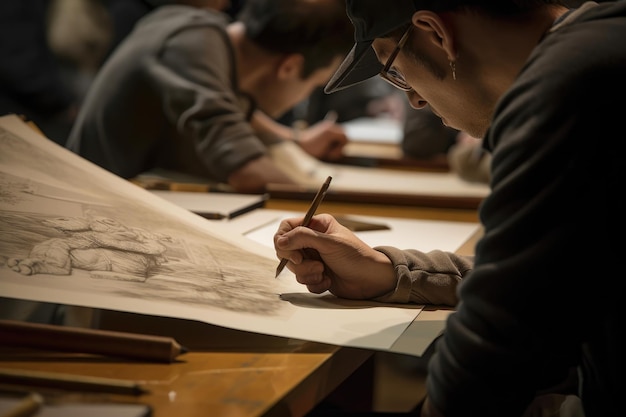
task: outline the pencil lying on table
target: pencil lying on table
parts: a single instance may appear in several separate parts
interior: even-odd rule
[[[188,351],[173,338],[167,337],[94,329],[80,328],[18,321],[14,320],[0,320],[0,339],[4,346],[13,346],[69,352],[86,353],[120,357],[145,361],[172,362],[180,355]]]
[[[140,395],[149,392],[136,382],[127,380],[70,374],[64,373],[11,369],[0,369],[0,382],[6,384],[12,384],[43,387],[66,390],[109,393],[113,394]]]

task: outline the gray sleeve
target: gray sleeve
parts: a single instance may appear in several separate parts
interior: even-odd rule
[[[394,247],[383,246],[374,248],[385,254],[392,262],[397,278],[397,285],[395,290],[376,299],[381,302],[408,303],[455,306],[458,300],[456,289],[461,280],[473,267],[473,257],[457,255],[453,253],[436,250],[426,253],[415,250],[402,250]]]
[[[223,30],[219,27],[197,26],[180,31],[166,41],[150,71],[153,79],[162,88],[163,105],[166,116],[186,145],[192,148],[212,177],[225,182],[229,175],[248,161],[264,154],[266,149],[249,124],[248,114],[250,103],[242,99],[242,95],[238,94],[233,55],[230,44]]]

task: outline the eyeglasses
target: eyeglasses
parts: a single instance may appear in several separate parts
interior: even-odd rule
[[[407,82],[403,74],[394,67],[392,65],[397,56],[407,41],[413,25],[410,25],[400,39],[396,47],[389,57],[385,65],[382,69],[379,74],[383,79],[399,89],[407,92],[412,90],[412,87]]]

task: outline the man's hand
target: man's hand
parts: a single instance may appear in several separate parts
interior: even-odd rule
[[[344,128],[331,119],[325,119],[309,127],[298,132],[298,144],[309,154],[319,159],[333,161],[340,159],[343,155],[343,148],[348,142],[348,138],[345,132]]]
[[[277,257],[289,259],[287,268],[295,273],[297,282],[306,285],[310,292],[319,294],[328,291],[339,297],[351,299],[371,299],[386,294],[395,289],[396,277],[390,260],[382,253],[375,250],[362,241],[352,232],[340,224],[332,215],[321,214],[313,217],[308,227],[301,227],[303,218],[292,218],[282,221],[274,237],[274,241]]]

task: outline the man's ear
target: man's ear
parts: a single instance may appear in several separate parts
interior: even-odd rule
[[[284,80],[296,78],[300,79],[304,64],[304,59],[303,55],[295,53],[291,53],[283,56],[278,62],[276,72],[278,80]]]
[[[444,22],[440,16],[433,12],[421,10],[422,11],[415,12],[412,18],[412,23],[428,35],[431,42],[442,49],[446,53],[448,60],[454,61],[457,56],[457,51],[454,42],[454,37],[450,27]]]

